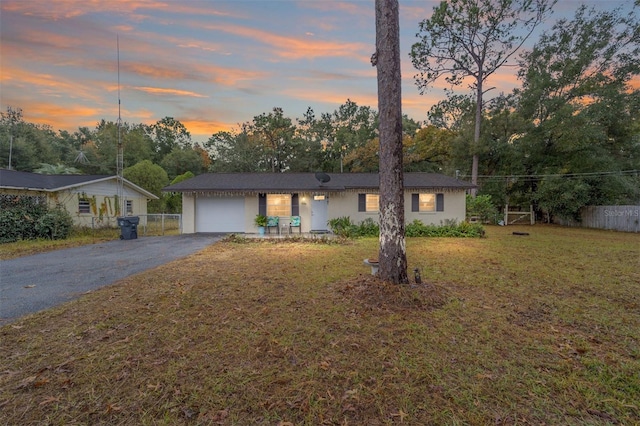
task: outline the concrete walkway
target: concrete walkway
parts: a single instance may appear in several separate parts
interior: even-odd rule
[[[15,321],[19,317],[55,306],[78,297],[84,293],[113,283],[126,277],[194,253],[220,240],[224,234],[192,234],[188,235],[154,237],[143,237],[133,240],[119,240],[38,254],[0,262],[0,326]]]

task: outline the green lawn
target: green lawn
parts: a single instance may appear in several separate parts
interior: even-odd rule
[[[323,242],[236,240],[219,243],[189,257],[127,279],[55,309],[0,327],[0,424],[171,425],[175,424],[230,425],[455,425],[520,424],[575,425],[640,424],[640,235],[537,225],[532,227],[488,227],[486,239],[408,239],[407,246],[410,274],[419,267],[425,285],[395,286],[373,280],[362,260],[377,254],[377,239],[363,239],[345,243]],[[529,236],[514,236],[513,231],[529,232]]]

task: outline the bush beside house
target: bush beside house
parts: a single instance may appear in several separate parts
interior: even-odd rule
[[[19,240],[40,239],[64,239],[68,237],[72,227],[73,220],[67,211],[59,207],[51,208],[47,205],[46,197],[40,196],[28,196],[0,195],[0,243],[14,242]]]

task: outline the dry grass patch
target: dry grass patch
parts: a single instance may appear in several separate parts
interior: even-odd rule
[[[1,328],[0,419],[11,425],[48,424],[126,425],[131,424],[313,425],[462,424],[640,424],[640,284],[638,235],[536,226],[527,238],[510,235],[515,228],[489,228],[486,239],[413,239],[408,241],[409,265],[421,269],[424,285],[392,286],[372,278],[361,261],[377,252],[377,239],[365,239],[346,244],[312,244],[299,241],[273,242],[228,241],[214,245],[194,255],[132,277],[60,307],[21,320]]]
[[[82,228],[84,229],[75,228],[68,238],[59,240],[22,240],[14,242],[0,244],[0,260],[4,260],[62,249],[76,247],[90,244],[94,244],[118,239],[120,234],[120,230],[113,228],[90,229]]]
[[[62,249],[77,247],[92,244],[96,244],[119,239],[121,232],[119,228],[99,228],[95,229],[85,228],[74,228],[71,234],[68,238],[59,240],[21,240],[16,242],[0,244],[0,260],[4,260]],[[154,236],[173,235],[179,235],[179,230],[176,225],[162,232],[159,224],[155,223],[149,226],[143,236],[144,226],[138,227],[138,234],[139,238]]]

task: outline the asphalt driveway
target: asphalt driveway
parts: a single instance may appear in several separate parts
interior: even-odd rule
[[[0,325],[14,321],[19,317],[55,306],[78,297],[84,293],[113,283],[129,276],[196,252],[220,240],[224,234],[191,234],[178,236],[146,237],[130,240],[117,240],[69,249],[60,250],[8,260],[0,261]]]

